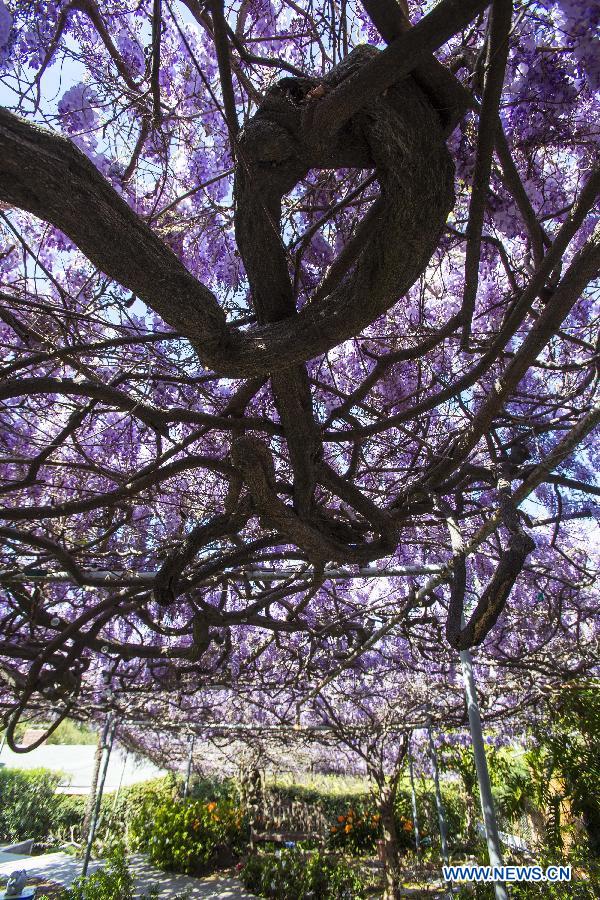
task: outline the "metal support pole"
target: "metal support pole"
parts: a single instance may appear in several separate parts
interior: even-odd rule
[[[418,819],[417,800],[414,779],[413,757],[411,747],[411,740],[409,739],[408,747],[409,773],[411,789],[412,810],[415,840],[415,848],[418,856],[420,853],[420,837]]]
[[[190,747],[189,751],[188,758],[183,794],[184,800],[187,796],[189,791],[190,782],[192,771],[193,759],[193,755],[195,743],[195,735],[192,734],[189,738]]]
[[[123,764],[119,781],[115,794],[113,806],[113,813],[115,811],[119,796],[122,786],[127,765],[129,752],[126,750],[124,755]]]
[[[472,664],[472,659],[469,649],[460,652],[471,736],[473,748],[488,850],[490,867],[503,867],[503,861],[496,817],[483,736],[480,713]],[[509,895],[505,883],[496,880],[494,887],[496,900],[508,900]]]
[[[449,864],[449,860],[447,834],[447,822],[441,793],[437,755],[433,741],[431,726],[429,725],[427,729],[430,755],[433,767],[436,805],[438,817],[441,845],[441,851],[443,862],[447,867]]]
[[[125,751],[122,769],[118,785],[115,793],[112,807],[108,821],[107,828],[111,827],[117,807],[119,797],[122,786],[127,765],[129,752]]]
[[[441,853],[443,862],[445,866],[449,866],[449,859],[447,833],[447,821],[441,792],[437,754],[433,740],[431,725],[429,724],[427,729],[430,755],[433,767],[434,775],[435,795],[439,826],[441,846]],[[450,881],[446,882],[449,892],[446,896],[454,895],[455,889],[453,883]]]
[[[106,719],[102,735],[102,756],[99,779],[96,794],[87,840],[83,861],[81,875],[86,877],[91,857],[93,842],[95,837],[98,821],[103,791],[107,773],[114,736],[115,727],[113,723],[113,713],[109,712]]]

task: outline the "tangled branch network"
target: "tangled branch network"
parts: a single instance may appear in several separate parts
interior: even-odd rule
[[[0,671],[9,741],[24,711],[49,704],[65,716],[79,703],[97,709],[108,679],[114,704],[142,708],[158,690],[189,698],[210,684],[283,687],[297,698],[348,669],[361,673],[382,662],[398,672],[434,670],[443,682],[456,651],[475,646],[509,669],[566,679],[593,666],[596,645],[594,529],[598,513],[594,442],[599,419],[597,313],[600,243],[597,224],[600,12],[584,0],[422,0],[299,4],[288,0],[118,0],[0,1],[0,386],[1,446]]]

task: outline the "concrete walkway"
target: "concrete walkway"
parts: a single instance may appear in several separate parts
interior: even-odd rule
[[[160,900],[171,900],[182,893],[191,900],[251,900],[255,896],[248,893],[237,879],[215,875],[201,879],[165,873],[152,866],[142,855],[136,854],[128,857],[128,863],[134,877],[137,893],[146,893],[154,886],[158,887]],[[25,869],[30,876],[42,876],[68,886],[81,874],[81,861],[73,856],[63,852],[58,852],[34,857],[22,858],[18,863],[8,862],[0,864],[0,877],[7,876],[16,869]],[[95,861],[90,864],[89,873],[102,866],[102,861]]]

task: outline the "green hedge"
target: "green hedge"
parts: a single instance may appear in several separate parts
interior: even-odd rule
[[[241,808],[228,800],[204,801],[189,799],[169,803],[153,809],[151,815],[147,815],[143,809],[131,820],[131,847],[147,852],[151,861],[161,869],[192,875],[201,875],[232,864],[241,853],[248,840],[248,827]]]
[[[61,774],[45,769],[27,770],[0,768],[0,841],[15,842],[31,838],[38,844],[48,846],[74,839],[79,842],[83,839],[82,828],[88,796],[56,794],[56,789],[61,779]],[[180,792],[180,780],[170,775],[124,788],[118,794],[108,793],[103,796],[97,832],[98,843],[103,848],[119,841],[128,841],[131,822],[143,810],[148,817],[157,806],[173,801]]]
[[[10,842],[32,838],[39,844],[50,846],[72,839],[83,841],[82,826],[87,797],[55,794],[60,775],[45,769],[25,770],[1,768],[0,773],[0,840]],[[118,794],[105,794],[102,801],[97,833],[97,848],[102,854],[116,842],[123,842],[132,849],[146,849],[153,834],[153,820],[161,808],[178,808],[183,781],[178,777],[169,775],[122,789]],[[374,797],[368,792],[326,792],[300,786],[271,788],[284,799],[299,800],[323,810],[327,823],[329,845],[332,849],[355,853],[373,853],[382,834]],[[234,781],[215,782],[207,779],[197,779],[192,782],[191,799],[204,804],[215,801],[225,809],[237,809],[236,788]],[[418,795],[419,824],[421,836],[434,851],[439,845],[437,814],[433,792],[428,785],[421,786]],[[414,847],[411,799],[408,788],[401,786],[396,805],[397,830],[401,848],[409,849]],[[443,788],[451,845],[459,840],[463,807],[458,787],[448,783]]]
[[[96,835],[96,839],[101,848],[112,845],[116,842],[122,842],[131,847],[137,840],[137,836],[133,834],[132,824],[138,820],[150,823],[157,808],[172,803],[178,799],[181,788],[181,780],[171,774],[121,789],[118,794],[108,793],[103,796]]]
[[[374,797],[369,791],[336,793],[298,785],[269,787],[269,792],[278,794],[281,798],[317,806],[323,811],[328,821],[328,842],[333,848],[355,853],[373,853],[377,842],[382,836],[377,807]],[[417,790],[417,805],[420,836],[426,846],[439,850],[440,843],[438,818],[433,785],[419,783]],[[465,806],[458,784],[447,783],[441,787],[448,828],[450,846],[455,847],[463,843]],[[401,849],[413,849],[415,844],[411,794],[409,786],[401,783],[397,796],[395,808],[398,839]]]
[[[360,900],[367,896],[360,875],[344,861],[316,851],[307,853],[297,850],[284,850],[279,854],[258,854],[250,857],[239,871],[240,878],[247,889],[260,896],[268,898],[286,898],[286,900],[304,900],[309,897],[319,900]]]
[[[46,842],[50,836],[68,831],[68,825],[78,823],[80,811],[75,812],[71,799],[54,793],[61,779],[60,774],[42,768],[29,770],[10,769],[2,767],[0,771],[0,840],[7,842],[16,842],[21,840],[32,839],[37,842]]]
[[[584,879],[575,879],[568,883],[530,883],[524,882],[510,884],[510,894],[511,900],[597,900],[600,895],[600,880],[588,878]],[[477,884],[469,887],[462,887],[458,893],[454,895],[457,900],[495,900],[493,884]]]

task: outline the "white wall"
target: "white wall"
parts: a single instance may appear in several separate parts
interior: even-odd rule
[[[65,776],[59,789],[62,793],[85,794],[90,791],[94,757],[96,749],[94,745],[44,745],[28,753],[16,754],[5,746],[0,756],[0,764],[11,768],[30,769],[42,767],[56,771],[64,772]],[[104,791],[115,791],[120,783],[125,786],[163,775],[164,771],[157,768],[150,762],[135,758],[116,746],[112,750]]]

